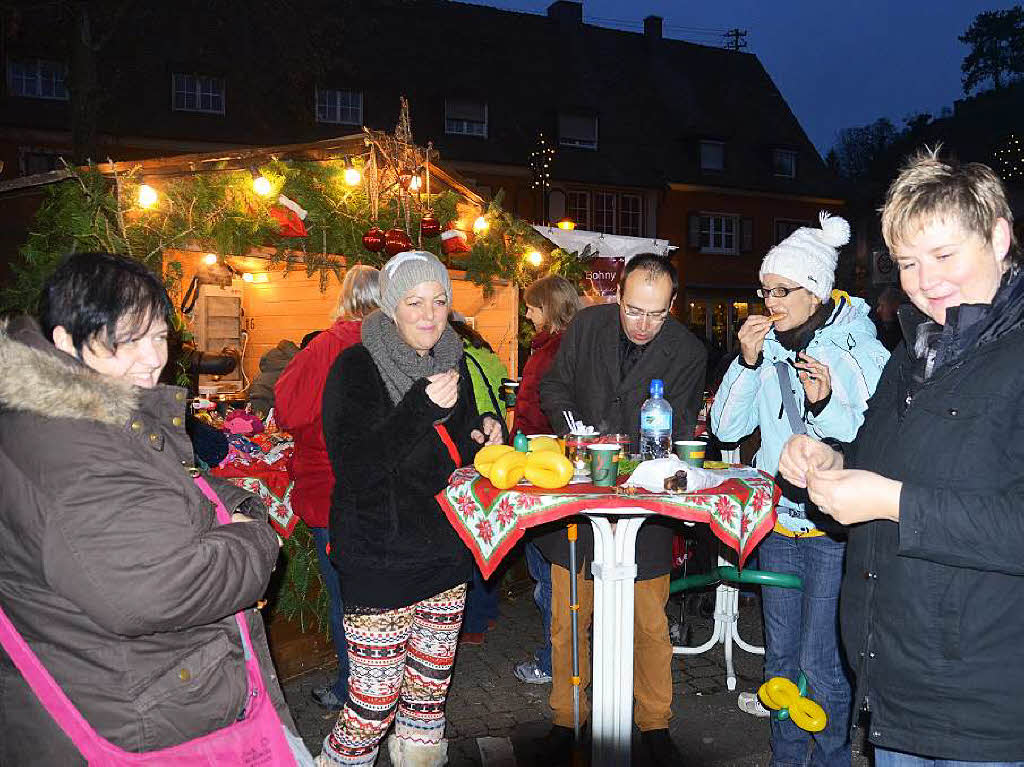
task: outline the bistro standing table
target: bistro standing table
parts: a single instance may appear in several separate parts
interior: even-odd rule
[[[582,514],[588,518],[594,530],[594,636],[592,690],[593,767],[629,767],[633,700],[633,650],[634,582],[637,572],[634,547],[639,529],[647,517],[656,515],[709,524],[717,537],[738,552],[740,566],[774,524],[780,491],[769,477],[753,469],[724,470],[721,484],[699,492],[676,495],[646,493],[626,494],[620,489],[580,484],[552,490],[519,485],[509,490],[498,490],[472,468],[458,469],[437,498],[452,525],[469,548],[487,578],[530,527]]]

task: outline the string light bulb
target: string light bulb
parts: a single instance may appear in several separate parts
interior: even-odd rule
[[[206,265],[211,266],[217,263],[219,257],[214,253],[208,253],[204,256],[203,260]]]
[[[147,184],[141,184],[138,189],[138,203],[141,208],[148,209],[156,205],[158,201],[158,194],[156,190]]]
[[[535,267],[539,267],[543,262],[543,256],[538,250],[534,250],[529,252],[526,256],[526,260],[531,266]]]
[[[345,159],[345,167],[343,175],[345,184],[349,186],[357,186],[361,181],[361,173],[353,164],[351,158],[347,157]]]
[[[475,234],[480,235],[484,233],[488,230],[490,225],[486,218],[482,216],[477,217],[473,224],[473,230]]]
[[[250,170],[253,180],[253,189],[256,194],[262,197],[269,197],[272,191],[272,187],[270,181],[264,176],[253,166]]]

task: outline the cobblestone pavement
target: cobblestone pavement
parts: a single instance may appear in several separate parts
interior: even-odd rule
[[[528,658],[541,639],[540,619],[532,599],[532,584],[518,583],[501,595],[500,618],[481,646],[460,646],[446,710],[450,765],[457,767],[482,764],[478,738],[490,737],[511,739],[519,767],[531,767],[542,762],[531,746],[550,727],[550,710],[547,703],[550,685],[527,685],[513,676],[514,665]],[[720,644],[703,655],[674,656],[672,669],[674,688],[672,735],[689,765],[742,766],[769,764],[768,720],[752,718],[736,708],[736,691],[756,690],[762,679],[762,657],[735,648],[733,655],[738,681],[735,693],[726,689],[724,650]],[[319,709],[310,698],[311,688],[333,680],[333,669],[321,669],[284,683],[284,691],[303,738],[314,755],[320,753],[322,741],[335,722],[336,715]],[[753,644],[763,644],[759,603],[753,601],[740,607],[739,631],[743,638]],[[713,620],[690,617],[691,644],[700,644],[712,635]],[[868,767],[862,746],[855,745],[854,767]],[[385,748],[377,760],[377,767],[390,767]],[[670,601],[669,612],[679,615],[680,605]]]

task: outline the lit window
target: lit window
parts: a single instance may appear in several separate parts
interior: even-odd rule
[[[700,141],[700,166],[702,170],[707,170],[720,171],[724,170],[724,143],[719,141]]]
[[[474,136],[486,138],[488,134],[488,108],[485,102],[460,99],[445,99],[445,132],[449,134]]]
[[[617,233],[621,235],[640,237],[643,233],[642,199],[640,195],[622,194],[619,199],[619,225]]]
[[[797,152],[789,150],[775,149],[773,152],[773,172],[775,176],[790,178],[795,178],[797,174]]]
[[[565,114],[559,114],[558,119],[559,145],[565,147],[592,149],[598,149],[598,122],[597,117]]]
[[[606,192],[594,192],[594,216],[593,231],[615,234],[615,226],[617,202],[615,193]]]
[[[215,77],[176,73],[172,77],[172,104],[174,110],[220,114],[225,114],[224,79]]]
[[[567,191],[567,217],[574,222],[577,229],[590,230],[590,193],[586,191]]]
[[[33,58],[11,59],[8,64],[8,91],[10,95],[31,98],[58,100],[68,100],[68,94],[66,83],[66,66],[63,62]]]
[[[700,214],[699,219],[699,246],[702,252],[734,254],[738,252],[736,232],[738,219],[734,216],[709,214]]]
[[[316,122],[355,125],[363,125],[363,102],[362,93],[357,91],[316,88]]]

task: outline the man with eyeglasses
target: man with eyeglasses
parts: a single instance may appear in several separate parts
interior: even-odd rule
[[[558,354],[540,386],[541,407],[562,435],[569,429],[563,411],[606,434],[629,433],[633,447],[639,446],[639,414],[653,378],[663,379],[666,398],[673,407],[673,438],[691,439],[703,392],[707,353],[702,343],[669,313],[678,288],[677,270],[667,257],[641,253],[627,262],[619,282],[616,304],[601,304],[581,310],[565,332]],[[672,697],[672,648],[665,611],[669,590],[673,528],[655,517],[641,527],[636,544],[637,576],[634,601],[634,718],[650,765],[678,765],[683,758],[668,734]],[[552,692],[553,726],[544,748],[554,765],[567,757],[572,742],[571,627],[568,611],[569,575],[564,521],[535,541],[552,563]],[[579,647],[581,680],[580,715],[584,723],[590,711],[584,691],[590,678],[588,633],[593,611],[593,584],[589,567],[594,555],[591,526],[580,518],[578,547]]]

